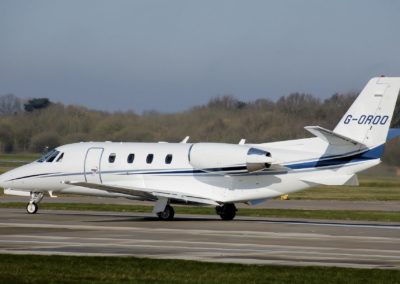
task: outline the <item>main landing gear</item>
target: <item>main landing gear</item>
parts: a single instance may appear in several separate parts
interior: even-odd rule
[[[43,198],[44,194],[41,192],[31,192],[30,201],[26,207],[27,213],[31,214],[35,214],[38,210],[38,205]]]
[[[158,216],[160,220],[167,221],[173,220],[174,216],[174,212],[175,214],[173,207],[167,204],[164,210],[165,211],[158,212],[157,215]]]
[[[233,220],[236,214],[237,210],[236,206],[232,203],[227,203],[216,207],[216,213],[220,216],[222,220]],[[160,200],[158,201],[161,207],[160,210],[164,207],[164,211],[161,211],[157,212],[157,203],[154,211],[157,215],[160,220],[167,221],[173,220],[174,216],[174,211],[173,207],[169,205],[169,200]],[[163,205],[164,202],[167,202],[167,205]]]
[[[220,216],[222,220],[233,220],[236,214],[237,210],[234,204],[232,203],[226,203],[228,204],[224,204],[221,206],[217,206],[216,209],[216,213]]]

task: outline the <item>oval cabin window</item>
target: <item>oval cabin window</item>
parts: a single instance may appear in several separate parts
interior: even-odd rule
[[[110,154],[108,159],[109,163],[114,163],[116,158],[116,154],[115,153],[111,153],[113,154]]]
[[[153,160],[154,156],[154,154],[148,154],[147,159],[146,157],[146,162],[149,164],[151,164]]]
[[[131,154],[133,153],[129,154],[127,158],[127,162],[131,164],[132,163],[133,163],[135,156],[135,154]]]
[[[166,164],[171,164],[173,156],[171,155],[173,154],[168,154],[167,156],[166,154],[165,161]]]

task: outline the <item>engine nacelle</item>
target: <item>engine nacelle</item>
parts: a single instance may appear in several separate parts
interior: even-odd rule
[[[197,143],[192,145],[189,151],[189,162],[194,168],[206,171],[234,172],[242,171],[251,172],[259,171],[270,167],[273,161],[269,152],[256,148],[243,145],[219,143]]]

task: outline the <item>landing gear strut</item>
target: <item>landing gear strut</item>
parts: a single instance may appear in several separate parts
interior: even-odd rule
[[[157,217],[158,216],[160,220],[166,221],[173,220],[174,216],[174,212],[175,214],[173,207],[167,204],[164,210],[165,211],[159,212],[157,213]]]
[[[41,192],[31,192],[30,202],[28,204],[26,209],[28,214],[35,214],[38,210],[38,205],[42,199],[44,194]]]
[[[233,220],[236,214],[237,209],[233,203],[226,203],[228,204],[224,204],[221,206],[217,206],[216,209],[216,213],[220,216],[222,220]]]

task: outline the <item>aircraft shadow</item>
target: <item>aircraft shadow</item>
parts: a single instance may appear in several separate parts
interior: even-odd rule
[[[104,220],[100,220],[84,221],[82,222],[95,223],[106,223],[113,222],[111,223],[118,222],[160,222],[165,224],[169,223],[180,222],[206,222],[204,221],[211,222],[221,222],[223,221],[218,219],[198,218],[192,218],[188,217],[188,218],[175,217],[174,220],[170,221],[164,221],[159,219],[159,218],[151,216],[147,217],[139,216],[135,216],[133,217],[117,218]]]

